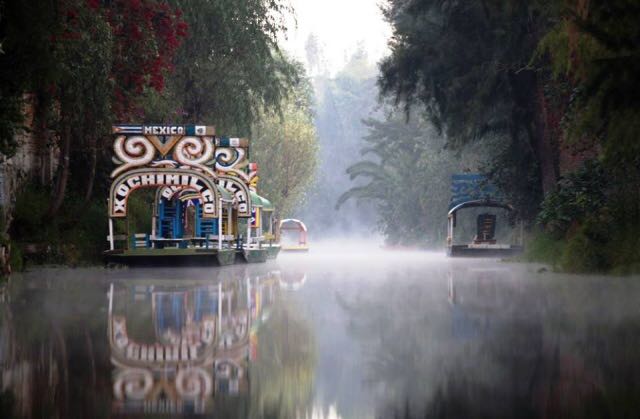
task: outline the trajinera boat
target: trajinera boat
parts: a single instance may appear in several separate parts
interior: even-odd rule
[[[111,173],[112,182],[108,200],[109,248],[104,255],[109,262],[129,264],[166,264],[170,265],[186,263],[229,265],[237,261],[262,262],[277,256],[280,246],[273,241],[274,208],[269,200],[257,194],[258,168],[256,163],[249,162],[249,140],[244,138],[217,137],[213,126],[197,125],[117,125],[112,128],[115,139],[113,145],[115,169]],[[128,221],[129,199],[138,188],[151,190],[152,204],[143,206],[149,221],[144,227]]]
[[[279,235],[282,251],[291,252],[308,252],[309,248],[307,240],[307,233],[308,231],[306,225],[301,220],[295,219],[282,219],[279,224]],[[291,242],[292,238],[293,235],[293,242]]]
[[[447,255],[455,257],[505,257],[523,252],[523,223],[518,218],[513,206],[502,198],[495,187],[482,175],[476,174],[457,174],[452,176],[451,199],[448,212],[447,237]],[[456,235],[460,210],[469,209],[476,215],[475,224],[467,222],[460,233]],[[503,224],[509,224],[498,231],[498,219],[504,220]],[[472,230],[474,235],[470,238]]]

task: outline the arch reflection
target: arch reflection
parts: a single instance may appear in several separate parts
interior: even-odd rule
[[[276,288],[280,287],[279,271],[256,272],[245,269],[241,270],[218,271],[215,280],[199,281],[134,280],[111,284],[109,295],[108,334],[112,372],[113,394],[112,413],[172,413],[199,414],[214,413],[216,399],[227,397],[245,398],[249,391],[249,364],[258,352],[257,332],[266,319],[276,296]]]

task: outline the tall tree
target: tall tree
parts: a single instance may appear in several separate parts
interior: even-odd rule
[[[280,115],[274,111],[263,113],[253,127],[252,156],[260,167],[260,191],[274,203],[280,217],[290,217],[303,203],[306,197],[306,193],[314,179],[318,163],[318,144],[311,109],[311,88],[308,80],[303,80],[294,90],[288,99],[283,102]]]
[[[51,79],[54,66],[53,52],[50,46],[50,36],[56,29],[55,1],[36,2],[32,1],[11,1],[1,0],[0,5],[0,154],[10,158],[17,150],[16,134],[25,130],[23,95],[27,92],[34,92],[38,87],[47,85]]]
[[[296,68],[284,55],[278,45],[279,38],[286,30],[284,19],[289,8],[284,1],[250,0],[246,1],[224,0],[174,0],[172,4],[184,11],[184,18],[189,25],[189,35],[174,61],[176,70],[168,81],[169,93],[162,98],[157,109],[147,114],[147,119],[177,118],[186,122],[208,121],[218,127],[218,132],[232,133],[236,135],[249,135],[251,124],[261,109],[277,107],[286,94],[288,87],[298,78]]]
[[[391,55],[381,62],[379,84],[383,95],[394,97],[397,105],[403,104],[407,111],[414,102],[422,103],[436,126],[442,129],[451,144],[460,145],[501,135],[506,140],[495,166],[494,177],[504,180],[521,180],[516,182],[506,182],[503,186],[513,195],[527,190],[526,194],[534,199],[521,204],[521,208],[534,207],[541,197],[537,190],[547,193],[554,188],[558,176],[554,145],[541,107],[543,92],[540,76],[528,64],[546,23],[540,16],[531,2],[524,0],[513,0],[505,2],[476,0],[461,2],[442,0],[390,0],[384,10],[384,14],[394,30],[390,43]]]

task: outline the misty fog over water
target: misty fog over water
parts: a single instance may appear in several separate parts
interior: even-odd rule
[[[630,417],[637,411],[639,362],[635,356],[640,319],[638,279],[554,274],[537,265],[503,263],[495,260],[446,259],[442,253],[383,251],[377,242],[338,241],[319,243],[307,254],[282,254],[278,260],[261,265],[241,265],[223,268],[33,270],[17,277],[3,288],[0,323],[3,390],[13,390],[16,399],[2,398],[4,413],[9,406],[25,417],[103,417],[167,413],[227,417],[330,417],[334,418],[401,417],[486,417]]]

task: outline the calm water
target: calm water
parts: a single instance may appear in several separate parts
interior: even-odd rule
[[[0,294],[0,417],[77,418],[199,416],[234,418],[256,417],[363,418],[481,417],[486,418],[638,418],[640,410],[640,279],[561,275],[538,271],[538,267],[489,261],[451,260],[436,254],[371,251],[325,251],[317,249],[308,255],[283,255],[273,263],[223,268],[37,270],[13,278]]]

